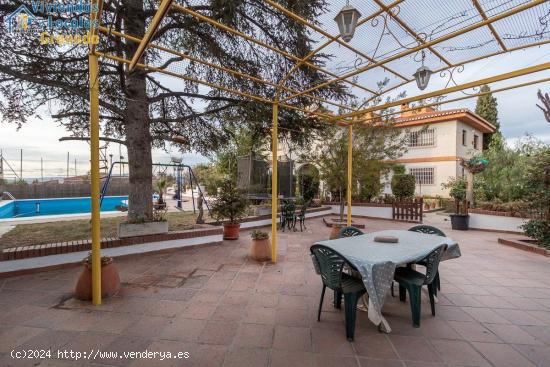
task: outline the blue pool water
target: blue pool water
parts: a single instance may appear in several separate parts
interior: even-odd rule
[[[31,199],[17,200],[8,202],[0,203],[0,219],[43,216],[48,215],[91,213],[91,201],[89,197],[82,197],[80,198],[65,198],[43,199]],[[120,205],[124,205],[124,201],[128,200],[128,196],[106,196],[101,206],[101,211],[116,211],[116,206]]]

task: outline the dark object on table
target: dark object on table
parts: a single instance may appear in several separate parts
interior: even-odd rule
[[[357,228],[353,226],[349,226],[342,228],[339,233],[339,238],[350,237],[358,236],[364,234],[364,232]]]
[[[341,255],[328,247],[321,245],[312,245],[310,250],[318,264],[323,284],[318,311],[318,321],[320,321],[322,307],[325,291],[327,287],[335,291],[336,296],[334,302],[335,307],[339,309],[341,306],[341,297],[344,296],[345,302],[346,336],[348,341],[353,341],[355,327],[357,303],[360,297],[367,292],[362,280],[351,276],[343,272],[344,267],[356,270],[354,266]]]
[[[442,255],[445,250],[447,245],[442,245],[431,252],[427,257],[422,260],[426,265],[426,275],[418,272],[410,267],[397,267],[394,278],[399,284],[399,297],[401,302],[406,302],[406,291],[409,292],[411,311],[412,315],[413,327],[420,327],[421,305],[421,290],[423,285],[427,285],[429,294],[432,315],[435,316],[434,281]]]
[[[392,236],[378,236],[374,237],[374,239],[375,242],[386,243],[398,243],[399,241],[400,240],[396,237]]]

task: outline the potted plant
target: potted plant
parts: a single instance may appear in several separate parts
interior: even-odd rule
[[[120,290],[120,279],[119,274],[112,257],[104,256],[101,259],[101,288],[102,298],[106,298],[115,295]],[[74,293],[76,298],[82,300],[92,300],[92,256],[90,251],[87,257],[83,259],[83,270],[79,277],[75,287]]]
[[[232,182],[228,180],[222,183],[220,189],[212,206],[211,213],[214,218],[219,221],[224,219],[228,221],[223,223],[223,238],[229,240],[235,240],[239,238],[240,226],[239,220],[240,220],[245,216],[247,208],[247,201],[241,190],[237,189]]]
[[[250,255],[251,258],[257,261],[266,261],[271,259],[271,246],[268,233],[263,231],[258,230],[254,230],[251,234],[252,242],[251,244]]]
[[[455,201],[455,213],[450,215],[452,228],[454,230],[468,230],[469,226],[468,204],[466,199],[467,193],[467,182],[462,178],[453,178],[447,183],[442,185],[446,188],[450,188],[449,194]]]

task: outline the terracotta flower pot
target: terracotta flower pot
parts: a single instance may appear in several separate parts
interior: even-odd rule
[[[118,271],[112,259],[108,263],[102,264],[101,271],[101,284],[102,298],[110,297],[118,293],[120,286],[120,279]],[[76,284],[74,292],[77,299],[84,300],[92,300],[92,274],[91,267],[85,264]]]
[[[271,259],[271,244],[269,238],[265,238],[263,239],[252,239],[250,251],[250,257],[257,261],[266,261]]]
[[[346,223],[342,222],[343,223],[334,222],[332,225],[332,229],[330,233],[329,238],[331,240],[339,238],[339,233],[342,228],[346,226]]]
[[[240,228],[240,223],[224,223],[223,226],[223,239],[228,240],[235,240],[239,238]]]

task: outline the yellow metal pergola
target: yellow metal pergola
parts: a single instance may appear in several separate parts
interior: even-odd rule
[[[357,6],[363,15],[358,21],[354,39],[347,43],[325,22],[313,23],[272,0],[261,0],[273,10],[290,21],[298,23],[320,39],[312,51],[301,57],[293,54],[263,40],[214,19],[190,6],[179,5],[176,0],[162,0],[143,37],[118,32],[104,26],[89,29],[92,34],[102,33],[106,37],[116,37],[139,45],[131,60],[99,51],[92,44],[89,54],[90,120],[92,196],[92,252],[93,304],[101,304],[99,176],[99,58],[123,64],[129,73],[137,68],[168,76],[272,106],[272,261],[277,262],[277,222],[278,190],[277,186],[278,116],[279,108],[290,109],[303,113],[305,117],[312,115],[348,128],[347,201],[347,224],[351,224],[353,136],[353,124],[368,123],[375,118],[388,117],[397,113],[387,109],[403,104],[459,92],[485,85],[550,70],[550,61],[461,84],[378,105],[367,104],[415,80],[412,76],[417,64],[411,62],[415,55],[426,52],[434,75],[448,73],[451,78],[454,71],[482,59],[529,48],[549,46],[550,38],[544,34],[533,33],[533,25],[550,15],[549,0],[528,0],[491,6],[476,0],[454,0],[452,10],[463,15],[446,19],[447,28],[438,27],[429,32],[431,17],[419,15],[426,3],[422,0],[368,1],[351,1],[351,5]],[[170,12],[193,18],[233,37],[293,63],[282,79],[272,80],[198,58],[181,50],[175,50],[153,42],[157,31]],[[272,97],[213,83],[187,74],[142,62],[148,49],[183,59],[270,88],[273,92]],[[366,103],[359,108],[323,97],[318,93],[337,83],[342,84],[353,94],[365,96]],[[289,86],[289,81],[301,69],[319,72],[326,79],[314,85]],[[322,52],[332,54],[341,53],[347,65],[343,73],[336,65],[319,65],[311,60]],[[377,26],[384,27],[376,48],[370,49],[356,39],[371,36]],[[550,81],[549,74],[545,77],[496,89],[493,93]],[[381,73],[392,78],[392,82],[380,90],[365,83],[379,77]],[[431,106],[458,101],[486,94],[478,92],[440,102],[427,103]],[[90,15],[91,19],[101,19],[102,0],[91,0],[92,4],[99,4],[100,11]],[[451,11],[447,2],[441,2],[442,12]],[[309,105],[296,103],[297,98],[309,100]],[[469,42],[479,43],[477,47],[468,48]],[[340,7],[345,4],[341,0],[332,5]],[[452,47],[453,42],[464,47]],[[509,35],[518,34],[516,38]]]

